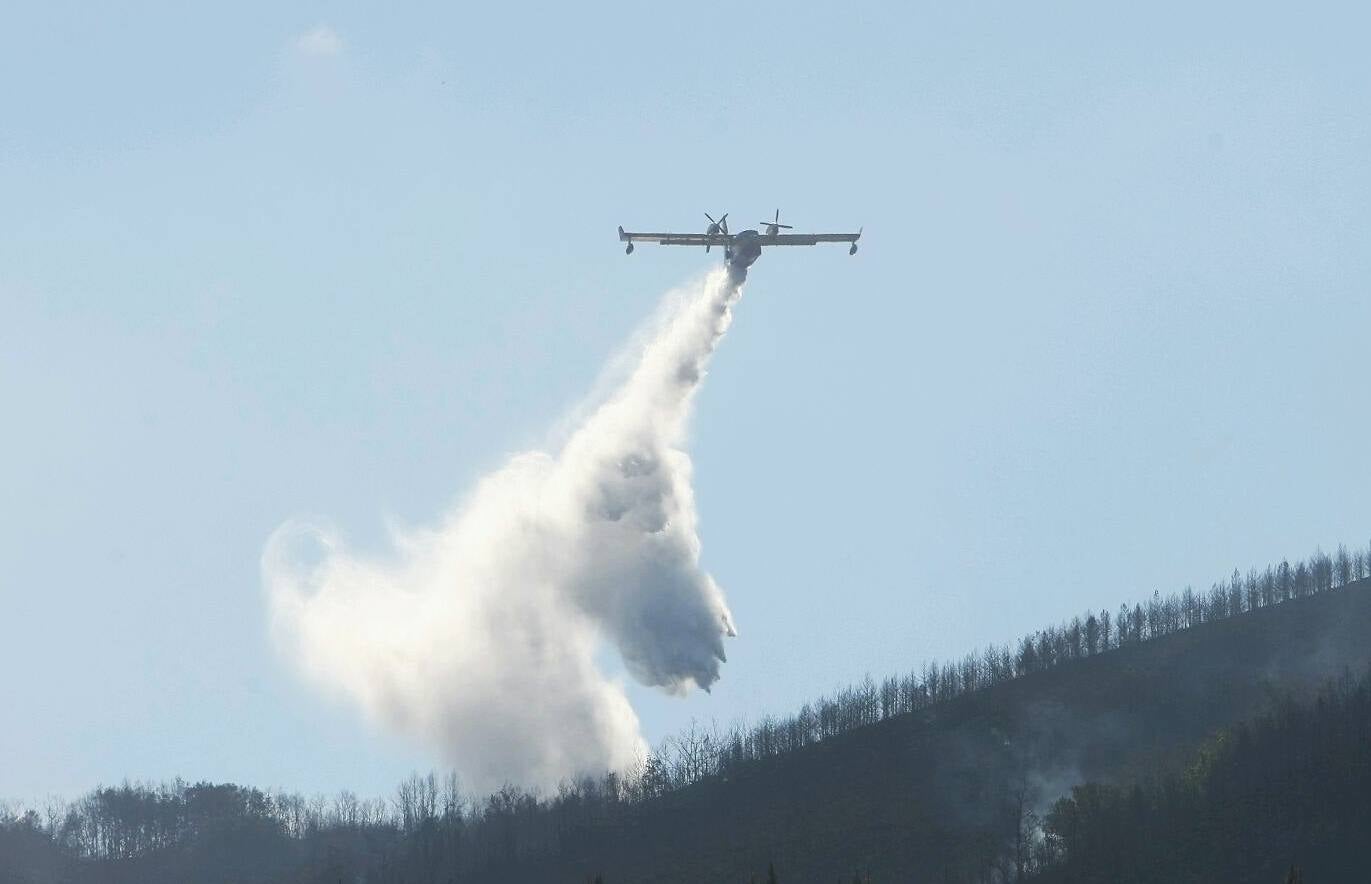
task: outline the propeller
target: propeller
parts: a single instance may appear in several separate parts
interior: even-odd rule
[[[768,233],[774,233],[781,229],[793,229],[791,225],[781,224],[779,221],[779,209],[776,209],[774,220],[769,222],[759,222],[760,225],[765,225],[768,229]]]
[[[717,221],[706,211],[705,216],[710,222],[705,235],[712,236],[718,234],[728,235],[728,231],[726,221],[729,213],[724,213]],[[710,249],[710,244],[706,243],[706,252],[708,253]]]

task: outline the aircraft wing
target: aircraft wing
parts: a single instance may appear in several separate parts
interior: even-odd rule
[[[761,235],[757,241],[764,246],[786,245],[797,246],[807,246],[830,242],[856,243],[861,235],[860,231],[856,233],[786,234]]]
[[[665,245],[704,246],[727,246],[733,237],[728,234],[684,234],[664,232],[627,232],[621,227],[619,231],[619,240],[627,242],[649,242]]]

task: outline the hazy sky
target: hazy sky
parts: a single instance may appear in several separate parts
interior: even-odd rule
[[[390,523],[427,524],[511,452],[544,443],[664,291],[712,265],[702,252],[645,247],[625,258],[615,225],[695,230],[724,210],[736,230],[776,210],[800,228],[867,229],[857,257],[838,247],[763,256],[700,397],[693,446],[705,564],[726,591],[740,631],[714,693],[682,700],[631,690],[653,740],[690,720],[781,713],[842,683],[960,654],[1078,612],[1217,579],[1236,567],[1370,537],[1366,346],[1371,336],[1371,73],[1362,5],[1264,12],[1252,4],[1080,6],[934,4],[425,4],[381,12],[375,5],[241,3],[190,12],[187,4],[10,4],[0,21],[0,489],[0,797],[29,798],[130,778],[224,779],[307,790],[379,792],[430,760],[414,747],[368,732],[351,708],[317,696],[294,676],[270,644],[257,562],[268,535],[289,516],[326,517],[360,548],[383,544]]]

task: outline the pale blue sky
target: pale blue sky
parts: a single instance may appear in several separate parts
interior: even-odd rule
[[[706,211],[750,223],[776,209],[801,228],[867,228],[856,259],[837,247],[763,256],[701,396],[693,443],[706,565],[726,590],[741,630],[716,691],[683,701],[632,691],[652,739],[690,720],[784,712],[833,686],[1014,637],[1043,623],[1325,545],[1371,537],[1365,350],[1371,330],[1371,74],[1361,5],[1263,11],[1250,4],[1141,4],[1127,13],[1081,5],[583,4],[289,5],[246,2],[190,12],[185,4],[11,4],[0,19],[0,553],[0,797],[69,793],[123,778],[218,778],[308,790],[381,791],[427,758],[304,688],[269,646],[257,568],[263,541],[288,516],[325,515],[362,546],[381,542],[388,519],[426,523],[511,452],[542,443],[664,291],[710,266],[703,253],[645,247],[626,259],[614,226],[700,228]]]

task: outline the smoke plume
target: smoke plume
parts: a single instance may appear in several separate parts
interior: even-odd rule
[[[434,527],[396,533],[394,553],[383,559],[352,553],[330,529],[287,522],[269,539],[261,561],[275,636],[309,680],[349,698],[374,723],[427,744],[477,788],[494,788],[505,781],[546,786],[566,776],[623,768],[639,758],[645,747],[622,684],[599,671],[594,656],[605,641],[617,650],[633,679],[677,694],[712,685],[724,660],[723,638],[735,632],[721,589],[702,568],[689,458],[682,448],[693,398],[714,348],[728,327],[741,284],[721,271],[667,298],[661,316],[620,382],[579,420],[558,453],[524,452],[478,483],[466,499]]]

